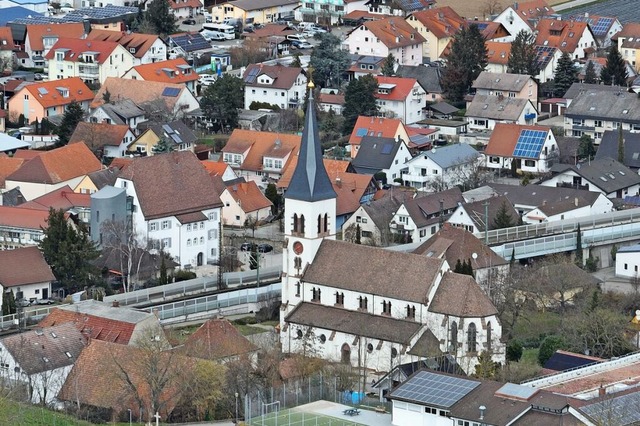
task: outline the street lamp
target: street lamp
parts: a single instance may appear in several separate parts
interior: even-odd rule
[[[238,392],[235,392],[235,424],[238,424],[238,396],[239,396]]]
[[[128,409],[129,417],[129,425],[131,426],[132,424],[132,410],[130,409]]]

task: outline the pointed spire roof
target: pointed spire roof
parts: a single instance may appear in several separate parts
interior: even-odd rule
[[[318,201],[327,199],[336,198],[336,194],[323,164],[323,160],[316,116],[315,105],[313,94],[313,87],[310,83],[309,95],[304,127],[298,161],[288,188],[285,194],[285,199],[293,199],[305,201]]]

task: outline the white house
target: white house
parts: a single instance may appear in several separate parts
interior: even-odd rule
[[[536,39],[535,44],[539,46],[559,48],[563,53],[568,53],[572,59],[579,60],[585,59],[590,54],[595,52],[597,47],[595,36],[587,22],[566,21],[550,18],[539,20],[535,29],[536,33]]]
[[[293,17],[296,9],[300,8],[300,3],[296,0],[270,0],[266,1],[243,0],[221,2],[212,7],[211,12],[213,22],[221,22],[227,19],[237,19],[246,24],[260,23],[265,24],[277,21],[286,17]]]
[[[494,221],[499,211],[506,205],[507,213],[512,219],[514,226],[518,224],[519,214],[507,197],[501,195],[478,201],[459,205],[447,220],[451,225],[462,228],[474,234],[488,230],[496,229]]]
[[[402,172],[402,176],[405,186],[410,186],[419,189],[430,191],[439,191],[457,185],[466,183],[473,172],[477,167],[481,155],[469,145],[459,143],[435,148],[430,151],[423,151],[405,163],[405,167]]]
[[[504,26],[511,36],[507,41],[512,42],[518,33],[523,30],[530,33],[533,33],[538,22],[542,17],[556,13],[544,0],[533,0],[524,2],[516,2],[506,7],[493,21],[501,23]]]
[[[190,17],[194,17],[202,13],[203,9],[203,2],[200,0],[170,0],[169,4],[175,17],[179,19],[182,19]]]
[[[533,173],[547,173],[555,162],[559,162],[559,149],[554,135],[550,128],[542,126],[532,126],[516,124],[496,123],[484,152],[486,168],[499,170],[504,169],[510,170],[515,167],[515,169]]]
[[[31,402],[35,404],[47,404],[53,401],[56,397],[73,365],[87,343],[87,338],[75,326],[71,321],[50,327],[32,329],[23,333],[11,335],[0,340],[0,377],[13,384],[18,383],[25,385],[28,389]]]
[[[246,69],[242,77],[245,84],[245,109],[250,109],[251,103],[256,102],[267,103],[275,105],[283,109],[288,108],[301,108],[303,102],[307,78],[302,68],[290,67],[279,65],[271,66],[259,64],[250,64]]]
[[[109,77],[121,77],[134,65],[135,59],[131,53],[121,45],[116,42],[107,41],[72,39],[58,39],[56,43],[45,56],[49,63],[49,80],[57,80],[72,77],[79,77],[86,83],[103,83]]]
[[[636,279],[639,277],[640,260],[640,247],[639,243],[634,245],[619,248],[616,254],[615,265],[615,275],[618,277],[622,277]]]
[[[377,104],[381,113],[391,118],[398,118],[405,124],[413,124],[425,118],[424,110],[426,103],[426,92],[417,80],[413,78],[392,77],[382,76],[376,76],[378,83],[377,93],[375,95]]]
[[[297,353],[310,345],[324,359],[381,372],[389,371],[396,365],[445,352],[453,353],[464,371],[473,371],[479,351],[490,350],[494,361],[504,361],[504,345],[500,342],[501,328],[495,308],[472,277],[451,273],[447,261],[344,242],[336,241],[336,196],[325,168],[315,166],[322,162],[313,95],[310,94],[298,163],[285,195],[285,243],[283,251],[283,277],[280,316],[280,342],[285,353]],[[459,330],[469,334],[468,346],[459,344]],[[469,303],[451,303],[452,300],[465,300]],[[362,148],[356,159],[363,155]]]
[[[146,121],[146,111],[129,99],[124,99],[111,103],[106,103],[99,106],[91,111],[86,120],[93,123],[124,124],[128,125],[133,130],[135,130],[139,123]]]
[[[382,57],[387,57],[391,52],[399,65],[422,65],[423,53],[422,45],[426,39],[414,28],[400,17],[394,17],[365,22],[348,34],[344,44],[348,46],[349,53],[354,54]]]
[[[222,211],[223,223],[227,225],[240,227],[245,225],[246,222],[251,220],[257,222],[263,221],[271,215],[272,202],[268,200],[254,181],[248,182],[230,182],[222,192],[220,198],[224,205]]]
[[[209,175],[195,155],[189,151],[175,151],[166,154],[134,159],[118,178],[115,186],[125,188],[128,196],[133,197],[133,225],[141,240],[150,242],[158,248],[162,247],[183,268],[189,266],[195,267],[218,261],[219,234],[222,204]]]
[[[531,100],[500,95],[497,96],[476,94],[468,105],[465,116],[469,126],[469,130],[491,130],[495,128],[496,123],[507,123],[526,124],[531,125],[537,123],[537,110]]]
[[[3,296],[5,292],[12,291],[16,300],[25,299],[29,300],[44,299],[51,297],[51,283],[56,280],[50,268],[39,249],[35,246],[19,248],[11,250],[0,250],[0,284]],[[25,215],[30,214],[26,210]]]
[[[384,173],[387,182],[391,183],[397,179],[402,181],[402,169],[405,167],[405,163],[411,159],[412,155],[405,141],[399,138],[398,139],[373,136],[365,136],[361,139],[358,154],[352,161],[352,165],[357,173],[374,175],[378,173]]]
[[[70,38],[81,39],[85,37],[86,31],[83,23],[77,23],[40,24],[26,25],[26,32],[24,38],[24,51],[27,57],[23,59],[21,65],[29,67],[46,67],[45,57],[51,49],[60,38]]]
[[[124,124],[118,124],[83,122],[79,122],[69,140],[69,143],[83,143],[94,152],[99,153],[101,157],[116,158],[120,158],[125,156],[127,148],[136,137],[128,125]]]
[[[134,65],[146,64],[163,61],[167,60],[167,45],[158,35],[152,34],[146,34],[96,29],[92,29],[87,36],[87,40],[110,41],[119,43],[134,56]]]

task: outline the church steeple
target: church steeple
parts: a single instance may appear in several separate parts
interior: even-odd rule
[[[285,198],[312,202],[335,198],[336,194],[333,188],[322,161],[322,154],[318,129],[313,92],[314,83],[310,81],[308,102],[298,161],[288,188],[285,193]]]

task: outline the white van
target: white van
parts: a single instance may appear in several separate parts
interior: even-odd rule
[[[307,40],[304,35],[300,34],[294,34],[292,35],[288,35],[286,36],[287,40],[292,41],[307,42]]]
[[[305,31],[316,27],[316,24],[312,22],[300,22],[297,27],[299,31]]]

